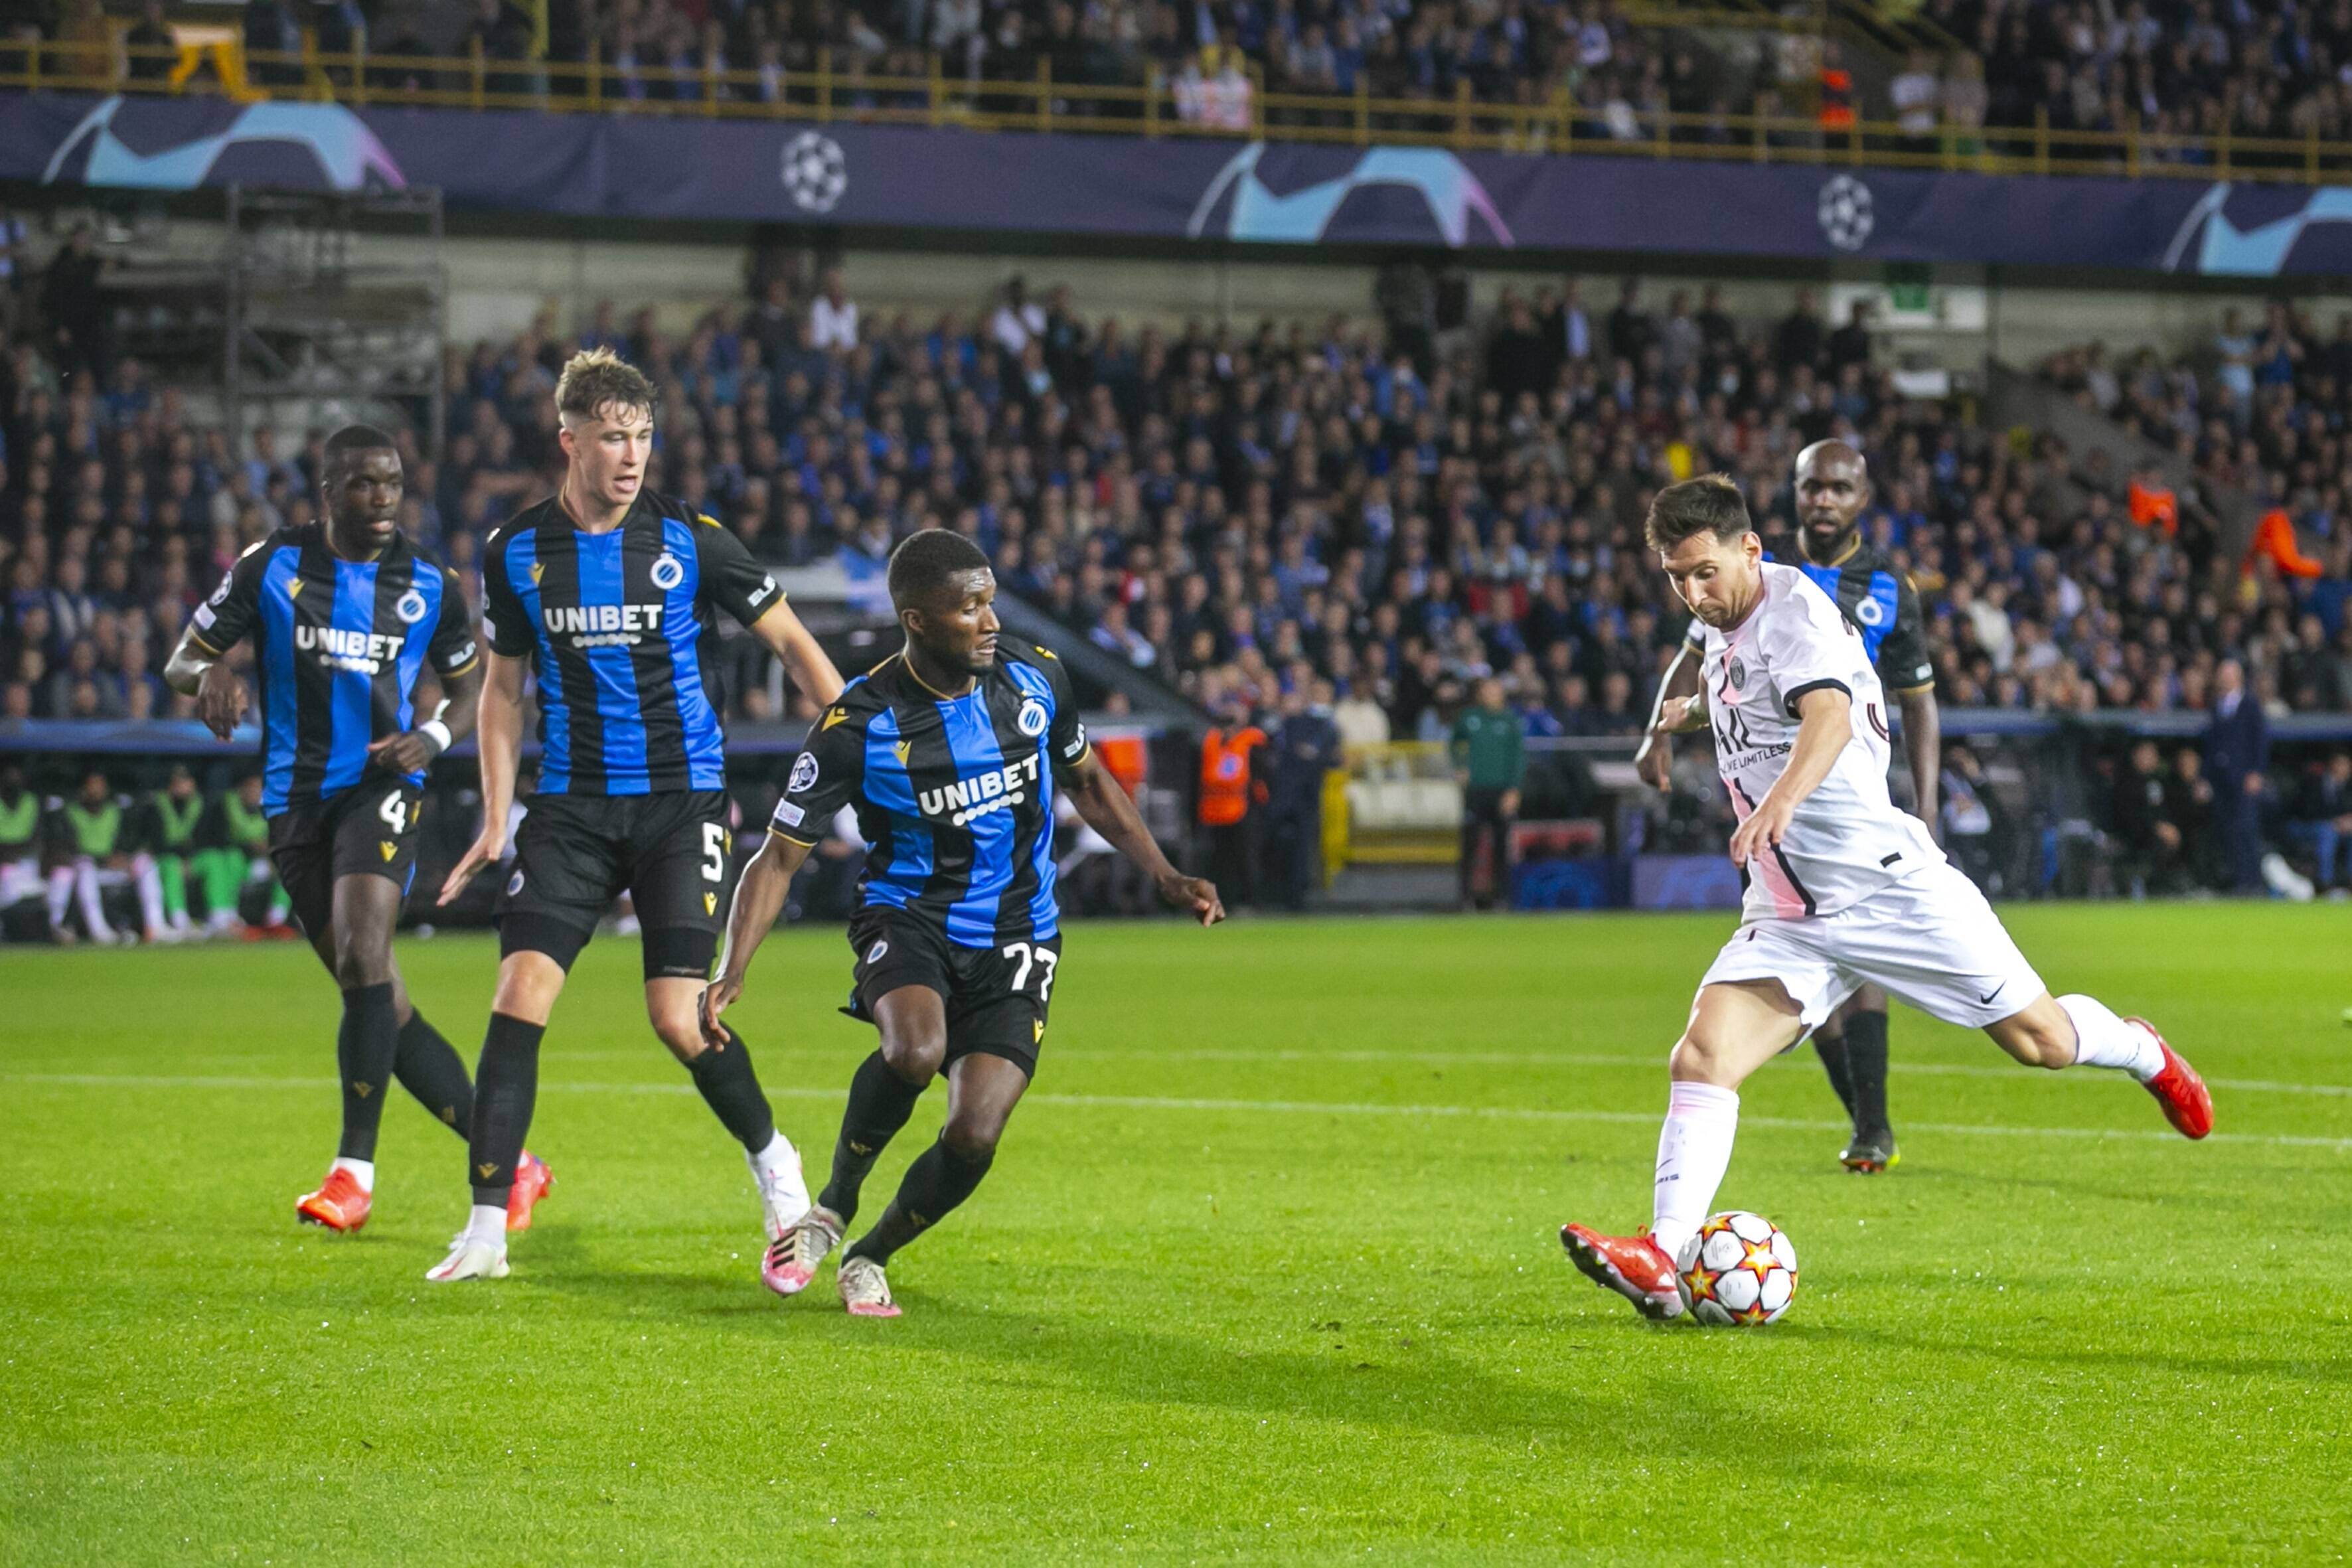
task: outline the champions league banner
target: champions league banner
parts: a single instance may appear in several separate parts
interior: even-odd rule
[[[163,192],[241,184],[328,189],[438,185],[453,206],[621,218],[827,222],[861,226],[1285,244],[1330,243],[2103,268],[2249,277],[2352,273],[2352,189],[2178,180],[2049,178],[1722,163],[1624,156],[1518,156],[1390,146],[1367,149],[642,116],[497,112],[16,94],[0,98],[0,179]]]

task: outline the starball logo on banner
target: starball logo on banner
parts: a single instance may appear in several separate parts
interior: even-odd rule
[[[1274,243],[1313,243],[1326,238],[1341,206],[1355,192],[1370,187],[1398,187],[1419,195],[1444,244],[1459,248],[1471,240],[1470,219],[1474,215],[1485,224],[1487,242],[1507,248],[1517,242],[1485,185],[1454,154],[1438,149],[1375,148],[1360,153],[1346,172],[1279,195],[1259,176],[1259,166],[1269,149],[1259,142],[1236,153],[1213,179],[1196,205],[1187,224],[1187,236],[1197,238],[1212,233],[1211,223],[1219,204],[1230,196],[1221,237]]]
[[[406,186],[402,170],[374,133],[351,110],[338,104],[257,103],[237,108],[223,129],[139,152],[131,143],[155,142],[163,119],[118,96],[106,99],[84,116],[49,159],[41,182],[168,191],[191,191],[206,184],[226,156],[242,150],[266,150],[309,155],[310,181],[338,190]],[[185,100],[176,100],[171,119],[185,125]],[[116,130],[118,118],[127,121],[131,141]],[[302,184],[284,174],[272,170],[278,183]]]

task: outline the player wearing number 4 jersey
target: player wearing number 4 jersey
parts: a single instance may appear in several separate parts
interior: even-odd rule
[[[338,1154],[321,1187],[298,1200],[298,1217],[336,1231],[357,1231],[372,1212],[375,1149],[385,1092],[394,1078],[462,1138],[469,1131],[474,1097],[461,1058],[411,1003],[393,956],[393,931],[414,868],[424,770],[473,725],[481,684],[476,645],[464,599],[449,572],[412,549],[395,526],[403,489],[402,463],[391,437],[364,426],[336,433],[325,447],[325,522],[279,530],[246,552],[193,619],[165,669],[173,689],[195,697],[202,720],[225,740],[243,718],[247,687],[224,659],[245,638],[255,644],[264,733],[263,805],[271,855],[304,932],[343,991],[338,1042],[344,1113]],[[547,1178],[535,1160],[504,1222],[522,1228]],[[435,717],[415,723],[415,688],[430,663],[446,696]]]
[[[483,565],[488,674],[480,718],[483,829],[443,887],[445,904],[480,869],[503,858],[519,752],[525,668],[537,679],[541,750],[539,786],[517,836],[515,868],[499,903],[502,963],[478,1073],[478,1106],[468,1152],[472,1215],[430,1280],[502,1277],[509,1270],[500,1214],[516,1182],[535,1097],[539,1045],[571,965],[617,895],[630,891],[641,927],[647,1016],[721,1122],[743,1145],[772,1239],[807,1207],[797,1153],[779,1131],[740,1036],[702,1037],[695,1009],[716,949],[731,843],[726,815],[721,691],[712,658],[717,611],[724,611],[781,658],[800,689],[826,702],[841,689],[835,669],[740,542],[711,521],[642,489],[654,432],[655,391],[644,374],[601,349],[573,357],[555,391],[567,471],[559,495],[520,513],[487,542]]]
[[[2002,1048],[2029,1067],[2100,1066],[2125,1070],[2154,1094],[2174,1128],[2195,1140],[2211,1130],[2211,1102],[2197,1073],[2143,1020],[2123,1018],[2086,994],[2053,998],[1972,883],[1947,863],[1920,822],[1895,809],[1886,790],[1887,739],[1882,688],[1861,637],[1822,589],[1795,568],[1766,563],[1737,486],[1711,475],[1660,490],[1648,518],[1648,536],[1677,593],[1706,627],[1702,690],[1668,705],[1667,723],[1680,729],[1711,725],[1720,772],[1740,820],[1729,847],[1751,876],[1741,924],[1706,973],[1670,1063],[1671,1095],[1655,1167],[1652,1226],[1636,1237],[1608,1236],[1571,1223],[1561,1237],[1578,1267],[1656,1319],[1680,1313],[1672,1258],[1708,1215],[1734,1146],[1740,1082],[1773,1056],[1799,1042],[1867,982],[1947,1022],[1985,1029]]]
[[[763,848],[745,869],[731,914],[719,973],[704,996],[706,1037],[725,1037],[721,1016],[741,994],[751,960],[778,916],[791,880],[837,810],[853,802],[870,849],[849,939],[856,957],[848,1014],[877,1027],[880,1048],[856,1071],[827,1184],[805,1216],[770,1247],[762,1276],[780,1295],[798,1294],[856,1216],[863,1182],[931,1079],[944,1069],[949,1080],[948,1117],[937,1142],[916,1157],[882,1218],[845,1253],[836,1281],[846,1309],[857,1316],[897,1317],[884,1270],[895,1252],[969,1197],[991,1165],[1003,1126],[1034,1074],[1061,957],[1052,840],[1055,788],[1066,787],[1082,817],[1152,877],[1163,899],[1210,926],[1225,913],[1211,883],[1180,874],[1160,853],[1125,792],[1092,754],[1066,673],[1046,649],[1000,643],[988,559],[961,535],[934,529],[912,535],[892,556],[887,584],[908,641],[903,651],[844,689],[795,763]]]

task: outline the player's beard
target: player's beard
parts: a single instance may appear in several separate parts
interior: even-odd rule
[[[1844,550],[1858,531],[1850,524],[1841,526],[1824,541],[1812,522],[1801,523],[1800,534],[1807,559],[1814,563],[1826,563]]]

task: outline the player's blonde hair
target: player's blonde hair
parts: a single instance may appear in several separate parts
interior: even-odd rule
[[[1753,529],[1741,489],[1727,476],[1717,471],[1667,486],[1655,494],[1645,521],[1645,536],[1650,548],[1660,552],[1670,552],[1687,540],[1704,532],[1727,543]]]
[[[558,414],[567,419],[594,419],[609,409],[625,412],[641,410],[650,416],[656,410],[656,392],[648,377],[608,347],[598,346],[577,353],[566,363],[558,381],[555,396]]]

